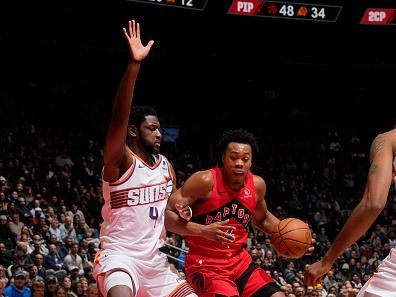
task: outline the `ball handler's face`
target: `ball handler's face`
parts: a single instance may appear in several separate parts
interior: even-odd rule
[[[251,168],[252,162],[252,149],[250,145],[240,143],[232,142],[228,144],[225,152],[222,157],[223,167],[223,171],[226,175],[228,180],[233,183],[243,183],[247,174]]]

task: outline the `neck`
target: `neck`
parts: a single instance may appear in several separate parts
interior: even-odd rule
[[[154,166],[156,162],[156,161],[155,157],[151,154],[144,150],[140,147],[134,143],[131,143],[129,147],[133,154],[137,156],[148,165],[150,166]]]
[[[244,186],[244,181],[237,181],[230,179],[224,174],[223,175],[223,179],[227,187],[233,191],[235,191],[236,192],[241,190]]]

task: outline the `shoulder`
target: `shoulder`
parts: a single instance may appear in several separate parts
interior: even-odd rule
[[[206,198],[210,194],[212,190],[214,185],[214,181],[211,172],[208,170],[204,171],[199,171],[195,173],[190,177],[186,180],[182,187],[178,190],[182,193],[183,196],[187,196],[199,198]]]
[[[255,175],[253,175],[253,179],[255,188],[255,191],[258,197],[264,197],[266,192],[266,185],[265,181],[262,177]]]
[[[256,188],[260,188],[264,189],[266,188],[266,184],[264,179],[261,177],[257,175],[253,175],[253,178],[254,184]]]
[[[195,183],[199,184],[201,186],[205,187],[212,188],[214,184],[214,180],[212,172],[209,170],[205,170],[203,171],[199,171],[193,174],[189,179]]]
[[[387,132],[376,135],[371,144],[370,151],[370,161],[372,161],[377,154],[383,151],[390,151],[395,152],[396,150],[396,129],[394,129]]]

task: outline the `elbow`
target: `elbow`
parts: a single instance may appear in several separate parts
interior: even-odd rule
[[[385,199],[380,199],[376,197],[371,197],[371,199],[367,202],[365,203],[365,207],[368,212],[378,216],[383,210],[385,206],[385,201],[383,202],[381,201]]]

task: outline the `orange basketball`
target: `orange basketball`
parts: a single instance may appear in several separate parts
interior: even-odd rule
[[[312,235],[309,226],[304,222],[296,218],[286,218],[288,219],[281,220],[278,225],[277,231],[272,233],[271,237],[274,247],[278,254],[287,258],[300,258],[306,253],[308,249],[312,244]]]

